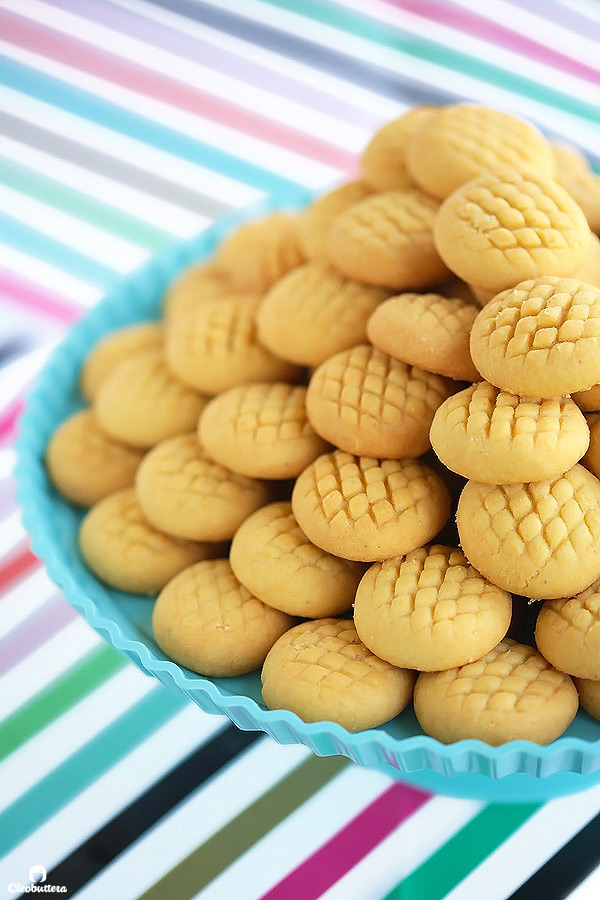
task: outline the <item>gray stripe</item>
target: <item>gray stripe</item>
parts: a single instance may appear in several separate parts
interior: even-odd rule
[[[0,112],[0,134],[48,153],[69,162],[139,190],[152,196],[169,202],[186,210],[210,219],[216,219],[231,210],[231,206],[227,204],[193,191],[159,176],[137,168],[129,163],[109,156],[100,151],[89,148],[37,125],[32,124],[8,113]]]

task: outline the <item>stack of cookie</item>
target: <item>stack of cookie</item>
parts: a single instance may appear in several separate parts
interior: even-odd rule
[[[600,576],[600,471],[583,410],[600,402],[600,311],[600,244],[589,228],[600,222],[600,189],[585,161],[567,148],[555,149],[534,128],[510,116],[480,107],[457,105],[445,108],[419,107],[380,130],[362,155],[362,178],[322,196],[299,216],[276,214],[241,228],[222,243],[213,260],[185,271],[165,297],[164,322],[140,325],[111,335],[94,348],[82,371],[82,392],[92,405],[58,430],[48,448],[48,471],[57,488],[73,502],[92,507],[81,525],[80,550],[95,574],[117,589],[158,595],[152,619],[156,641],[168,656],[198,673],[216,677],[244,674],[262,665],[263,698],[268,707],[290,709],[307,721],[330,719],[353,731],[380,725],[400,713],[412,700],[423,730],[445,742],[471,736],[495,744],[521,737],[545,744],[561,734],[577,712],[578,694],[570,675],[599,680],[600,595],[591,586]],[[508,638],[514,594],[547,601],[538,623],[538,650]],[[461,549],[453,545],[448,520],[456,505]]]

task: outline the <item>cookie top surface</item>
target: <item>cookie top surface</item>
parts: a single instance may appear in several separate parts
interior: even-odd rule
[[[272,286],[278,279],[305,261],[300,243],[297,217],[279,213],[273,213],[260,220],[244,224],[222,242],[216,254],[215,261],[218,267],[222,269],[236,288],[242,291],[250,291],[262,294]]]
[[[163,316],[167,320],[175,316],[183,315],[194,310],[203,300],[214,299],[234,293],[234,290],[228,277],[212,263],[203,263],[189,266],[170,286],[166,292],[163,304]]]
[[[90,402],[94,401],[102,384],[118,364],[133,355],[142,350],[163,348],[164,342],[164,327],[162,323],[156,322],[144,322],[115,331],[98,341],[91,350],[82,367],[80,378],[80,389],[85,399]]]
[[[298,229],[301,246],[307,261],[324,264],[328,264],[327,241],[328,233],[335,219],[348,208],[371,194],[373,190],[363,181],[354,181],[342,185],[316,198],[305,210],[300,213],[298,220]]]
[[[589,428],[577,405],[570,398],[548,399],[523,398],[500,390],[487,382],[480,382],[448,398],[435,413],[430,432],[432,445],[440,460],[451,470],[476,481],[495,484],[539,481],[557,476],[571,468],[584,455],[589,443]]]
[[[338,450],[318,458],[297,479],[292,496],[292,509],[301,529],[316,545],[342,558],[372,561],[406,553],[432,539],[447,520],[450,504],[448,492],[441,479],[421,461],[412,459],[384,460],[355,456]]]
[[[600,584],[596,581],[591,587],[572,598],[548,600],[543,604],[538,616],[535,633],[536,643],[543,656],[556,668],[576,677],[600,680]]]
[[[501,293],[481,310],[472,328],[470,343],[472,359],[484,378],[502,389],[526,396],[555,397],[589,388],[600,381],[600,289],[574,279],[545,276],[521,282],[511,289]]]
[[[406,167],[406,149],[414,135],[432,115],[436,114],[436,108],[431,106],[416,106],[396,119],[383,125],[373,136],[361,156],[361,169],[364,180],[377,192],[409,188],[413,186],[413,181]]]

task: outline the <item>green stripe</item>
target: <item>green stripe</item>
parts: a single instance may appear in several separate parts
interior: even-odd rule
[[[71,668],[31,701],[7,718],[0,726],[0,761],[2,760],[106,680],[126,665],[126,659],[107,646],[101,646]]]
[[[316,758],[311,757],[269,790],[205,842],[143,894],[143,900],[162,900],[166,897],[189,900],[258,841],[323,787],[349,764],[347,760],[339,757]]]
[[[81,193],[59,182],[26,168],[11,160],[0,157],[0,181],[10,187],[65,212],[69,213],[87,222],[151,251],[159,250],[175,240],[175,236],[152,226],[109,205]],[[115,184],[115,192],[119,188]]]
[[[298,14],[352,35],[430,63],[434,63],[452,70],[505,89],[593,122],[598,123],[598,111],[597,107],[521,76],[511,71],[457,51],[448,46],[413,35],[396,27],[380,23],[369,17],[321,0],[302,0],[301,5],[295,0],[266,0],[267,4]],[[493,47],[489,47],[492,55]]]
[[[440,900],[482,862],[533,815],[543,805],[537,804],[508,805],[491,805],[485,808],[425,862],[394,888],[383,900]]]
[[[171,694],[165,687],[158,687],[104,729],[101,733],[72,755],[0,814],[0,831],[3,853],[9,852],[101,776],[112,768],[127,754],[133,750],[189,703],[187,699]]]

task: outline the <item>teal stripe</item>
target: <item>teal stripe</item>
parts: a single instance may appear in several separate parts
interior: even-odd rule
[[[143,116],[121,108],[115,104],[0,55],[0,81],[9,87],[56,107],[183,159],[192,162],[268,193],[276,191],[297,188],[299,182],[285,178],[210,145],[176,132]]]
[[[67,759],[0,814],[0,844],[4,853],[9,852],[101,776],[112,768],[127,754],[136,748],[189,703],[188,699],[171,694],[166,688],[158,687],[124,713],[87,744]]]

